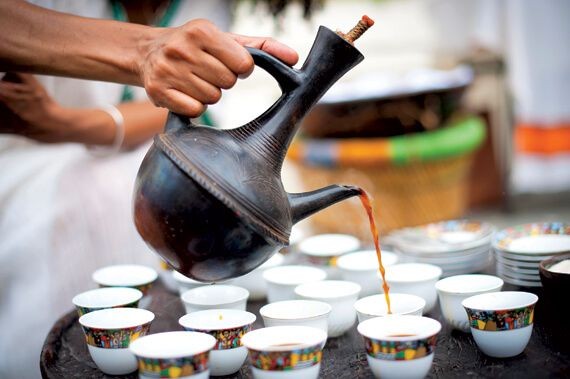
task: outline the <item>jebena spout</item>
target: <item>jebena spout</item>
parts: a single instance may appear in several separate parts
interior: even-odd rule
[[[289,201],[291,208],[292,220],[293,224],[321,210],[338,202],[354,196],[358,196],[362,193],[362,189],[356,186],[336,185],[332,185],[317,190],[301,193],[292,193],[288,194]]]

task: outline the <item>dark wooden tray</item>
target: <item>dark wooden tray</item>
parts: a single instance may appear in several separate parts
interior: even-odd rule
[[[452,330],[443,320],[438,307],[430,316],[442,322],[443,328],[439,335],[433,365],[428,378],[456,378],[460,377],[487,378],[570,378],[570,337],[568,319],[568,313],[561,312],[563,305],[550,305],[542,298],[541,289],[522,289],[537,293],[541,299],[536,307],[534,329],[531,339],[525,351],[517,357],[506,359],[495,359],[484,356],[477,348],[470,334]],[[41,354],[40,365],[43,378],[113,378],[98,370],[89,355],[82,331],[77,321],[77,315],[74,309],[57,321],[46,338]],[[374,378],[367,364],[362,338],[357,334],[356,326],[342,337],[327,340],[320,372],[320,378],[350,379],[361,378]],[[177,321],[185,312],[178,296],[167,291],[161,284],[157,284],[150,291],[151,300],[148,308],[156,314],[151,329],[151,333],[176,330],[182,330]],[[255,302],[248,304],[248,309],[257,315],[256,328],[263,326],[258,310],[264,303]],[[237,374],[224,378],[251,378],[251,372],[246,363]],[[136,373],[115,378],[137,378]],[[519,289],[512,286],[505,286],[504,290]]]

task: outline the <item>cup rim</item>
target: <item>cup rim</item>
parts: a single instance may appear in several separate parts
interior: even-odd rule
[[[300,325],[288,325],[284,326],[275,326],[262,328],[251,331],[245,334],[241,339],[242,344],[249,350],[273,352],[298,350],[318,345],[324,345],[327,339],[327,333],[319,328]],[[297,333],[309,340],[300,344],[296,344],[286,348],[283,346],[274,346],[261,343],[256,339],[268,333],[278,333],[281,332],[288,335],[290,335]]]
[[[358,331],[363,337],[375,340],[384,341],[412,341],[429,338],[441,332],[442,326],[440,322],[432,318],[423,316],[409,315],[389,315],[381,317],[376,317],[360,322],[357,328]],[[374,325],[379,323],[381,325],[385,323],[395,322],[394,320],[409,324],[418,321],[428,325],[428,331],[426,332],[415,334],[412,336],[404,336],[374,335],[375,332],[378,333],[378,325],[374,326]]]
[[[178,322],[182,327],[196,331],[217,331],[241,328],[248,325],[252,325],[257,319],[256,315],[248,311],[233,309],[208,309],[206,310],[197,311],[185,314],[178,319]],[[198,323],[194,324],[192,323],[197,321],[193,319],[201,316],[211,314],[216,317],[221,312],[244,315],[244,320],[242,321],[220,327],[212,328],[202,326]]]
[[[222,304],[231,304],[240,302],[248,299],[249,295],[249,291],[242,287],[234,285],[224,284],[211,285],[201,286],[187,290],[181,294],[181,298],[184,303],[187,304],[202,306],[216,306]],[[194,298],[190,299],[188,298],[199,292],[206,291],[210,291],[210,288],[215,288],[220,289],[229,289],[237,292],[237,296],[230,301],[218,302],[208,302],[200,301],[204,299]]]
[[[212,284],[208,282],[201,282],[191,278],[187,277],[179,272],[173,269],[171,274],[174,280],[179,283],[186,284],[205,285]]]
[[[455,295],[462,295],[474,293],[485,292],[491,291],[499,289],[504,285],[504,281],[500,277],[492,275],[482,274],[462,274],[447,277],[440,280],[436,282],[435,287],[438,292],[446,294]],[[464,290],[456,288],[446,288],[445,286],[454,280],[458,280],[460,278],[469,279],[486,278],[495,282],[488,285],[489,286],[482,287],[475,289],[475,288],[467,290],[467,289]]]
[[[98,310],[84,314],[78,320],[81,325],[87,328],[106,330],[113,330],[133,328],[134,327],[147,324],[153,321],[155,317],[154,313],[148,310],[139,308],[108,308],[106,309]],[[102,317],[117,323],[101,325],[100,317]],[[124,316],[129,316],[135,319],[128,319]]]
[[[570,251],[555,255],[547,259],[540,261],[539,266],[539,270],[542,274],[551,275],[557,277],[566,277],[570,278],[570,273],[566,273],[553,271],[550,271],[550,267],[557,263],[570,259]]]
[[[282,280],[283,276],[276,278],[277,277],[272,277],[272,273],[281,271],[294,270],[301,270],[307,272],[311,272],[315,275],[307,275],[309,276],[313,276],[310,281],[312,282],[315,281],[324,280],[327,275],[325,271],[319,268],[306,265],[282,265],[264,270],[262,275],[264,279],[269,283],[285,285],[292,286],[296,286],[300,284],[304,283],[304,281],[300,281]],[[290,275],[287,279],[291,279]]]
[[[128,305],[140,300],[143,296],[143,293],[138,289],[130,287],[104,287],[85,291],[74,296],[72,302],[75,306],[85,308],[101,308],[116,307],[122,305]],[[123,294],[124,296],[122,301],[106,301],[109,299],[104,294],[106,293],[112,293]],[[86,298],[92,296],[96,296],[100,293],[103,301],[95,304],[93,301],[89,302]]]
[[[259,312],[262,317],[267,319],[288,321],[293,320],[310,320],[320,318],[329,314],[332,310],[332,306],[328,303],[316,300],[302,299],[297,300],[287,300],[270,303],[265,305],[260,308]],[[306,304],[311,303],[319,306],[324,309],[320,312],[312,316],[303,317],[299,318],[287,317],[274,317],[268,314],[271,308],[281,306],[287,306],[289,303],[291,306],[298,305]]]
[[[388,314],[378,315],[380,314],[371,313],[368,311],[363,310],[363,304],[372,301],[372,298],[381,297],[383,301],[385,294],[373,294],[375,295],[370,295],[357,300],[354,305],[355,310],[359,313],[363,315],[377,317],[384,317],[389,316]],[[414,313],[424,309],[426,305],[426,301],[422,297],[415,295],[411,294],[399,293],[390,293],[389,295],[391,298],[391,304],[392,302],[393,296],[400,297],[400,296],[404,297],[411,298],[418,301],[420,305],[406,312],[406,314],[410,313]]]
[[[355,236],[349,234],[337,233],[326,233],[322,234],[318,234],[306,237],[297,244],[297,249],[300,254],[316,257],[336,257],[359,249],[361,245],[360,240]],[[337,245],[336,249],[329,249],[313,246],[311,245],[319,245],[320,240],[331,239],[333,239],[346,241],[347,247],[340,249]],[[309,248],[307,249],[307,244],[309,244]]]
[[[354,272],[363,272],[372,271],[374,272],[379,270],[379,266],[371,267],[352,267],[348,265],[348,262],[357,255],[361,255],[373,253],[376,258],[376,251],[373,249],[364,249],[345,254],[338,258],[337,263],[337,267],[342,270]],[[383,260],[383,265],[387,267],[398,263],[398,256],[394,251],[382,249],[381,251]],[[386,264],[384,260],[385,256],[392,257],[395,259],[393,263]]]
[[[189,331],[172,331],[170,332],[157,333],[143,336],[130,343],[129,349],[136,357],[155,359],[172,359],[188,357],[203,353],[212,349],[218,341],[212,336],[205,333]],[[170,343],[176,346],[188,349],[180,353],[172,351],[157,350],[156,352],[149,353],[144,350],[148,344],[151,347],[158,345],[161,340],[171,338],[177,339],[180,343]],[[200,341],[196,341],[199,337]]]
[[[157,279],[158,275],[157,271],[150,267],[144,265],[132,264],[121,264],[119,265],[111,265],[100,268],[93,272],[92,276],[92,280],[96,283],[100,285],[112,287],[115,286],[138,286],[148,284],[153,282]],[[125,281],[122,279],[120,274],[126,270],[135,270],[140,277]],[[109,277],[106,275],[112,275]]]
[[[397,263],[386,268],[386,280],[390,283],[417,283],[435,280],[439,280],[439,279],[443,273],[443,271],[439,266],[431,264],[425,263]],[[392,278],[393,274],[390,273],[395,267],[397,271],[399,267],[410,267],[415,266],[417,267],[422,266],[431,270],[431,275],[419,278],[419,279],[413,277],[399,278]],[[380,276],[380,273],[377,274]]]
[[[324,300],[332,300],[348,298],[358,295],[361,291],[361,286],[355,282],[343,280],[323,280],[321,281],[310,282],[301,284],[295,287],[294,292],[297,296],[307,299]],[[328,296],[324,296],[319,294],[311,293],[312,287],[317,286],[324,286],[330,285],[337,288],[346,289],[346,293],[337,294],[339,293]]]
[[[535,304],[539,299],[537,295],[530,292],[520,291],[504,291],[500,292],[491,292],[475,295],[467,298],[462,301],[462,306],[467,309],[479,311],[493,311],[491,312],[500,311],[518,309],[528,307]],[[513,306],[491,306],[479,307],[472,303],[476,302],[475,303],[490,296],[511,296],[515,294],[524,296],[528,299],[520,302]]]

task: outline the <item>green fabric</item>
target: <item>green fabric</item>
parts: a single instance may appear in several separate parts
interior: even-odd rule
[[[483,122],[480,118],[474,117],[469,117],[451,124],[435,131],[412,134],[393,137],[389,139],[390,149],[392,160],[395,164],[405,164],[417,161],[426,161],[461,155],[472,151],[479,147],[486,137],[486,130]]]

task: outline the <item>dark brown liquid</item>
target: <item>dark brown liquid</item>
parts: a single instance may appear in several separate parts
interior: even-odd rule
[[[280,344],[276,344],[269,346],[272,347],[283,347],[288,348],[296,346],[298,346],[303,345],[300,343],[284,343]]]
[[[382,265],[381,249],[379,241],[379,235],[375,220],[373,213],[373,210],[370,198],[366,192],[362,190],[359,196],[362,203],[367,213],[369,219],[370,227],[376,251],[379,267],[380,272],[382,277],[382,288],[384,292],[387,306],[387,314],[392,314],[391,309],[389,293],[390,288],[387,283],[385,277],[385,270],[383,264]]]
[[[414,334],[394,334],[392,335],[387,336],[389,337],[413,337],[417,335]]]

